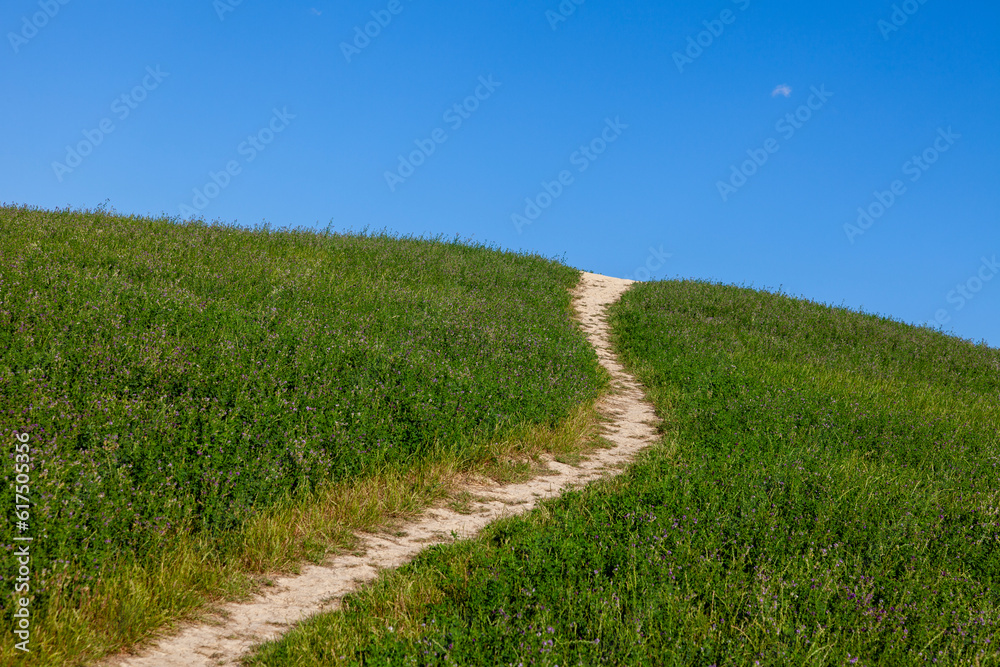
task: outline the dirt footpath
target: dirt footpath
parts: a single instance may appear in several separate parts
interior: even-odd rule
[[[574,295],[574,303],[582,325],[605,368],[611,373],[614,391],[598,403],[598,411],[610,419],[603,434],[615,446],[586,453],[587,459],[574,467],[550,460],[546,462],[553,473],[520,484],[466,487],[472,495],[490,497],[489,501],[470,501],[471,514],[462,514],[446,509],[429,509],[415,522],[399,526],[405,536],[373,535],[362,537],[363,556],[344,555],[331,558],[322,566],[304,565],[299,575],[276,578],[274,585],[251,602],[226,604],[214,622],[187,626],[136,656],[119,655],[102,663],[110,667],[201,667],[233,665],[256,643],[277,638],[297,622],[320,612],[337,609],[343,596],[375,578],[379,569],[401,566],[429,545],[453,541],[452,531],[463,537],[473,537],[482,527],[499,518],[532,510],[538,500],[557,496],[565,486],[576,486],[618,471],[655,440],[654,424],[659,421],[637,382],[625,372],[610,349],[604,314],[607,306],[617,300],[632,281],[584,272]]]

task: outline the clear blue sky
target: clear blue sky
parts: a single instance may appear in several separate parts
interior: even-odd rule
[[[1000,346],[1000,175],[1000,5],[994,2],[851,0],[823,3],[716,0],[678,3],[586,0],[435,3],[424,0],[325,1],[178,0],[168,3],[8,0],[1,9],[0,201],[47,207],[95,207],[106,201],[120,212],[281,226],[388,229],[403,234],[460,236],[506,248],[534,251],[583,269],[621,277],[692,277],[764,287],[923,324],[941,317],[948,332]]]

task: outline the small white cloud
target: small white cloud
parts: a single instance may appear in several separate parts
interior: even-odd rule
[[[781,84],[776,87],[771,94],[773,98],[780,94],[787,98],[791,95],[792,91],[791,87],[786,84]]]
[[[322,12],[314,7],[310,9],[310,12],[316,16],[321,16]]]

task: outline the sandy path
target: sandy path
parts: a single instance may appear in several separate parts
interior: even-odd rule
[[[379,569],[396,567],[408,561],[428,545],[452,541],[452,530],[462,537],[470,537],[495,519],[531,510],[538,500],[558,495],[565,486],[576,486],[615,472],[655,439],[653,425],[657,421],[652,405],[647,402],[638,383],[627,374],[610,351],[607,326],[603,317],[607,305],[617,300],[632,281],[584,272],[573,299],[583,327],[603,364],[612,375],[615,392],[598,403],[598,411],[614,420],[605,425],[604,436],[614,444],[614,448],[594,450],[576,467],[549,460],[546,465],[555,472],[521,484],[466,487],[473,495],[490,497],[489,501],[470,501],[471,514],[460,514],[448,509],[427,509],[420,520],[400,526],[406,536],[366,535],[363,539],[364,556],[343,555],[331,558],[322,566],[304,565],[299,575],[276,578],[274,587],[250,602],[224,605],[216,623],[190,625],[136,656],[117,656],[101,664],[119,667],[201,667],[233,665],[256,643],[277,638],[293,624],[318,612],[336,609],[343,596],[375,578]]]

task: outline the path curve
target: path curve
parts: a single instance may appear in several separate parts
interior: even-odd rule
[[[330,558],[322,566],[304,564],[299,575],[278,577],[265,595],[259,595],[249,602],[226,604],[215,622],[189,625],[137,655],[118,655],[100,663],[108,667],[218,667],[239,665],[239,658],[259,642],[276,639],[296,623],[317,613],[337,609],[343,596],[376,578],[379,569],[399,567],[429,545],[452,541],[452,530],[462,538],[474,536],[482,527],[502,517],[523,513],[533,508],[537,501],[558,495],[566,486],[576,486],[615,473],[656,440],[654,426],[658,420],[639,383],[626,373],[611,350],[605,316],[607,306],[616,301],[633,281],[584,272],[572,298],[583,329],[596,350],[601,363],[611,374],[613,391],[597,402],[598,412],[612,419],[601,433],[615,446],[586,453],[586,459],[574,467],[548,459],[547,464],[554,473],[515,485],[470,485],[465,490],[491,500],[469,502],[470,514],[460,514],[445,508],[427,509],[417,521],[400,526],[406,536],[364,535],[362,541],[363,556],[343,555]]]

